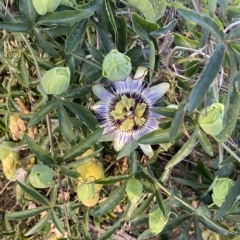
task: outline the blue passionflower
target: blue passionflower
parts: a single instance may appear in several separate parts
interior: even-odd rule
[[[133,79],[129,76],[125,79],[123,81],[113,82],[111,86],[111,92],[107,90],[100,84],[93,86],[93,92],[100,100],[93,105],[92,108],[99,117],[101,121],[100,125],[104,128],[105,139],[114,141],[114,147],[116,151],[120,151],[124,145],[129,143],[132,141],[137,141],[137,139],[149,133],[154,130],[158,129],[158,124],[161,117],[159,114],[155,113],[150,110],[153,106],[169,89],[169,83],[163,83],[150,87],[143,83],[144,78],[147,73],[147,69],[139,66]],[[154,154],[150,145],[139,144],[144,153],[150,157]]]

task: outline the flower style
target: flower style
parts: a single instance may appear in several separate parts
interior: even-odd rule
[[[109,139],[107,140],[114,140],[114,147],[116,151],[120,151],[126,143],[127,145],[132,141],[137,141],[137,139],[145,135],[158,128],[158,119],[162,117],[159,114],[155,113],[150,110],[155,102],[159,99],[169,90],[169,83],[162,83],[152,87],[148,87],[142,82],[147,72],[147,69],[139,66],[133,79],[129,75],[125,80],[112,83],[112,93],[107,90],[100,84],[93,86],[93,92],[100,100],[91,107],[93,109],[102,121],[100,124],[104,129],[104,133]],[[139,144],[144,153],[150,157],[154,154],[150,145]]]

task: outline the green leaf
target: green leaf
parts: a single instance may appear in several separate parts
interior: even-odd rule
[[[185,112],[185,108],[186,104],[183,104],[179,106],[172,120],[170,128],[169,137],[171,143],[173,144],[175,140],[177,134],[183,120],[183,117]]]
[[[202,216],[198,218],[200,222],[210,230],[216,232],[220,235],[231,237],[234,237],[235,235],[235,233],[226,229],[223,225],[221,225],[202,215],[200,215]]]
[[[166,10],[166,0],[154,0],[153,3],[154,7],[153,5],[154,13],[155,21],[156,23],[158,19],[159,20],[164,14]]]
[[[142,214],[137,216],[133,219],[130,221],[132,227],[133,226],[137,226],[144,223],[148,223],[149,217],[149,215],[147,214],[143,214],[145,213]]]
[[[81,175],[80,174],[79,172],[63,166],[59,166],[60,170],[62,171],[64,175],[69,176],[67,177],[77,178]]]
[[[179,216],[170,220],[164,228],[162,232],[162,233],[166,233],[171,231],[175,229],[180,225],[182,224],[192,216],[193,215],[186,215],[184,216]]]
[[[55,163],[54,162],[52,158],[46,153],[47,152],[43,150],[33,139],[26,134],[24,136],[29,148],[32,152],[39,160],[40,161],[45,164],[51,166]]]
[[[228,5],[228,0],[217,0],[218,3],[222,9],[224,14],[225,15],[227,11]]]
[[[53,100],[55,101],[52,101],[46,104],[36,113],[35,113],[29,122],[27,127],[29,128],[32,127],[42,120],[43,120],[44,117],[55,108],[58,106],[58,100]]]
[[[161,210],[157,204],[154,204],[149,213],[149,226],[151,233],[155,234],[159,234],[163,229],[164,227],[167,223],[168,219],[168,217],[164,217],[164,216]]]
[[[50,203],[38,192],[32,187],[26,183],[21,181],[17,180],[17,182],[22,189],[28,194],[37,202],[43,205],[50,207]]]
[[[107,230],[99,237],[98,236],[98,240],[103,240],[110,239],[111,235],[115,233],[119,228],[121,226],[122,220],[123,219],[120,219],[116,222]]]
[[[103,45],[103,46],[107,53],[114,49],[116,49],[115,43],[114,42],[112,36],[106,28],[100,24],[96,22],[94,22],[94,26],[95,26],[98,32],[101,39],[101,41]]]
[[[156,199],[159,207],[164,217],[167,218],[166,206],[163,201],[161,194],[158,189],[157,191],[156,189],[155,193]]]
[[[174,117],[177,110],[176,108],[159,107],[158,107],[152,107],[154,108],[150,108],[150,110],[161,115],[169,118],[173,118]]]
[[[212,183],[214,180],[214,176],[207,165],[203,162],[204,161],[199,160],[198,159],[196,168],[194,168],[194,171],[201,176],[206,180]]]
[[[174,43],[178,46],[180,46],[190,48],[196,49],[199,48],[199,41],[190,39],[182,35],[177,33],[173,33],[174,37]]]
[[[85,157],[81,157],[79,159],[79,157],[77,158],[78,160],[73,161],[69,163],[64,164],[64,166],[66,166],[68,168],[77,168],[79,166],[87,163],[94,158],[102,151],[103,147],[99,149],[91,154],[90,154]]]
[[[77,45],[81,43],[84,35],[86,31],[88,22],[88,19],[84,19],[82,20],[76,24],[69,35],[68,36],[65,42],[65,50],[66,54],[70,54],[71,53],[76,49]]]
[[[82,141],[78,144],[74,146],[68,151],[65,153],[63,157],[59,162],[65,162],[76,157],[81,155],[89,149],[93,147],[93,146],[99,139],[102,134],[104,129],[103,128],[99,128],[94,132],[93,133],[88,135],[86,139]]]
[[[34,28],[33,30],[34,32],[34,36],[35,34],[37,44],[43,51],[51,56],[55,57],[59,57],[59,56],[58,52],[54,49],[52,45],[53,45],[52,43],[46,40],[45,39],[41,33],[38,28]]]
[[[70,26],[74,25],[74,23],[78,22],[83,19],[89,18],[95,13],[92,11],[87,10],[83,10],[79,9],[81,10],[68,10],[60,12],[54,12],[48,13],[38,19],[36,25],[45,25],[50,26],[48,25],[66,26]]]
[[[35,23],[36,13],[35,9],[33,5],[32,1],[26,0],[19,0],[19,7],[24,16],[28,21],[31,26]]]
[[[156,235],[149,230],[151,229],[148,229],[146,230],[138,236],[137,240],[141,240],[152,239],[150,238],[155,236]]]
[[[66,111],[63,106],[61,102],[59,102],[58,107],[58,114],[59,126],[60,130],[63,135],[71,145],[75,144],[75,137],[72,128],[72,126]]]
[[[236,127],[236,123],[237,121],[240,108],[240,96],[238,88],[240,81],[240,73],[238,73],[235,77],[233,84],[233,86],[234,84],[232,92],[229,95],[230,100],[226,110],[224,114],[224,123],[223,121],[224,126],[223,130],[216,136],[219,141],[221,142],[225,142],[229,137],[232,133],[235,127]]]
[[[87,48],[90,53],[95,60],[100,64],[102,64],[104,59],[104,57],[100,50],[97,49],[92,46],[88,43],[86,43]]]
[[[137,142],[141,144],[157,144],[168,143],[170,142],[169,135],[170,129],[160,129],[153,131],[150,133],[140,138],[139,138]],[[176,140],[178,140],[181,139],[184,135],[185,137],[184,130],[181,126],[177,132],[175,139]],[[188,132],[188,133],[192,131],[196,127],[192,126],[187,126],[186,129]]]
[[[163,27],[162,26],[159,30],[151,32],[150,35],[154,37],[159,37],[160,35],[164,35],[168,33],[168,32],[172,32],[174,28],[178,21],[179,20],[173,20],[173,21],[169,23]]]
[[[201,145],[204,150],[209,156],[213,157],[213,149],[211,143],[207,137],[200,128],[197,128],[196,131],[196,135]]]
[[[5,217],[10,220],[20,220],[25,219],[36,216],[40,213],[41,213],[48,210],[48,207],[37,207],[39,208],[30,209],[22,211],[15,212],[11,212],[6,214]]]
[[[51,213],[52,219],[54,225],[61,234],[64,235],[64,231],[65,232],[58,217],[57,216],[54,210],[52,209]]]
[[[88,94],[89,92],[90,94],[91,88],[92,90],[91,86],[83,86],[85,87],[81,87],[75,88],[69,92],[65,93],[65,95],[63,94],[64,95],[60,95],[64,98],[80,98]]]
[[[217,5],[217,0],[212,0],[208,2],[208,8],[210,17],[213,18],[215,17],[215,13]]]
[[[135,151],[131,152],[131,153],[128,159],[129,163],[129,169],[131,174],[135,174],[137,172],[137,168],[138,156],[136,151]]]
[[[127,194],[129,199],[132,203],[137,204],[140,199],[142,195],[143,187],[142,183],[136,179],[129,179],[127,182],[126,188],[125,190]]]
[[[35,164],[31,169],[31,171],[29,175],[29,181],[33,187],[38,188],[45,188],[50,187],[53,181],[53,174],[54,174],[53,170],[46,165],[42,164]]]
[[[187,156],[191,153],[196,143],[196,137],[194,132],[191,137],[182,147],[172,158],[167,164],[165,167],[165,169],[167,169],[171,168],[177,164],[181,161]]]
[[[94,184],[93,182],[89,183],[91,182],[85,182],[83,183],[79,186],[77,188],[77,193],[78,197],[82,202],[86,202],[90,200],[94,197],[95,193]]]
[[[218,211],[216,213],[214,217],[214,220],[218,220],[226,214],[227,212],[233,205],[237,199],[237,198],[240,194],[240,190],[239,186],[240,182],[240,178],[238,178],[235,182],[233,186],[230,190],[225,199],[225,200]]]
[[[0,28],[1,29],[3,29],[10,32],[28,32],[32,29],[31,28],[27,23],[16,22],[2,21],[1,21]]]
[[[92,240],[89,230],[86,224],[84,223],[82,223],[82,227],[83,237],[84,240]]]
[[[25,62],[24,56],[25,55],[21,54],[18,64],[19,75],[21,84],[24,86],[22,87],[28,88],[29,86],[29,72]]]
[[[157,31],[159,27],[158,24],[149,22],[144,19],[137,14],[133,12],[132,15],[131,13],[133,27],[135,32],[144,40],[149,40],[149,36],[148,35],[152,32]]]
[[[44,59],[37,56],[35,56],[36,59],[39,65],[39,67],[44,69],[45,70],[49,70],[55,67],[56,67],[58,66],[52,63],[47,60],[44,60]],[[32,56],[26,52],[24,52],[25,59],[32,65],[35,65],[35,63]]]
[[[196,216],[194,219],[194,232],[195,230],[194,234],[195,238],[193,239],[198,240],[203,240],[201,230],[199,224],[198,218]]]
[[[117,48],[119,51],[120,52],[126,52],[126,46],[128,45],[127,38],[127,23],[126,18],[122,15],[114,18],[114,19],[116,23],[118,33],[117,31],[118,40],[117,43]]]
[[[130,217],[130,220],[132,220],[136,217],[142,214],[142,212],[143,214],[145,210],[148,209],[152,201],[155,196],[154,194],[150,194],[152,195],[148,195],[146,199],[142,201],[140,206],[134,210],[134,211]]]
[[[67,101],[64,101],[63,103],[65,106],[66,107],[77,116],[80,120],[81,121],[89,127],[90,129],[95,130],[98,125],[98,121],[96,119],[90,111],[86,110],[86,108],[76,103]]]
[[[240,26],[236,26],[234,29],[233,27],[229,33],[228,32],[227,38],[233,39],[231,38],[235,39],[233,38],[239,38],[240,36]]]
[[[50,215],[48,212],[44,217],[43,217],[30,229],[23,235],[26,236],[32,235],[40,231],[48,222]]]
[[[52,187],[51,191],[50,200],[50,204],[53,206],[55,206],[58,195],[58,185],[56,184]]]
[[[212,18],[199,14],[194,11],[186,9],[178,8],[177,10],[179,14],[185,18],[197,23],[197,24],[201,25],[204,29],[206,29],[221,40],[225,39],[224,38],[224,34],[221,28]]]
[[[94,209],[90,214],[93,216],[97,216],[105,214],[113,210],[121,201],[125,194],[126,182],[124,183],[110,194],[108,198],[103,202],[99,204],[99,206]]]
[[[178,183],[188,186],[193,187],[195,189],[207,189],[208,187],[208,185],[206,184],[199,183],[195,181],[186,180],[181,178],[172,177],[170,178]]]
[[[128,143],[124,145],[124,146],[121,150],[117,156],[116,160],[120,160],[119,159],[132,153],[138,146],[139,145],[135,142],[137,141],[132,141]]]
[[[121,175],[117,176],[114,176],[104,177],[100,179],[96,180],[95,181],[96,184],[101,184],[105,185],[109,184],[113,184],[126,180],[131,176],[129,175]]]
[[[189,107],[188,109],[189,113],[192,113],[197,106],[201,103],[204,97],[207,92],[210,85],[211,85],[218,73],[220,68],[223,61],[225,50],[225,45],[224,43],[220,43],[215,50],[209,61],[207,65],[204,69],[197,83],[191,92],[189,103]]]
[[[146,0],[140,0],[142,1],[136,0],[128,0],[129,4],[130,3],[141,12],[142,12],[145,17],[147,21],[151,22],[155,22],[155,14],[152,4],[151,5],[150,1]]]

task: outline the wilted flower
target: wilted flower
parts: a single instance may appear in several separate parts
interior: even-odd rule
[[[42,77],[41,84],[45,92],[48,94],[60,95],[68,89],[70,81],[70,71],[68,67],[55,67],[45,73],[44,74]]]
[[[121,53],[114,49],[114,50],[108,53],[104,59],[102,67],[102,75],[112,81],[119,81],[127,77],[130,73],[132,69],[131,60],[129,57]]]
[[[0,146],[0,159],[2,162],[3,173],[8,180],[14,181],[16,180],[15,175],[14,177],[16,171],[19,158],[19,153],[14,151],[10,149],[11,147],[15,146],[14,143],[10,142],[9,142],[4,145],[5,146]]]
[[[26,122],[25,122],[20,118],[18,114],[14,113],[15,114],[10,115],[9,120],[9,129],[11,133],[12,137],[13,140],[16,141],[23,138],[23,135],[26,130]]]
[[[47,13],[48,12],[53,12],[58,6],[62,0],[41,0],[43,1],[36,0],[32,0],[33,4],[34,7],[36,11],[39,15],[43,15]]]
[[[161,116],[149,110],[153,107],[154,103],[166,93],[169,88],[169,83],[162,83],[152,87],[147,87],[143,82],[144,77],[147,73],[147,69],[143,67],[139,67],[136,72],[133,80],[129,75],[125,80],[112,83],[112,92],[110,92],[102,86],[98,84],[93,87],[93,92],[100,100],[92,108],[99,116],[102,121],[100,126],[105,127],[104,134],[108,134],[109,138],[110,139],[114,140],[114,147],[116,151],[120,151],[124,145],[134,140],[136,140],[142,136],[158,128],[158,120]],[[151,146],[139,144],[145,154],[151,156],[153,153]]]
[[[214,136],[218,135],[222,130],[223,128],[223,121],[224,105],[220,103],[214,103],[203,110],[199,118],[199,124],[201,127],[206,133],[211,135]]]
[[[217,182],[215,186],[213,187],[213,191],[212,198],[214,203],[219,207],[221,207],[221,206],[225,200],[226,197],[230,190],[233,186],[234,185],[234,181],[232,179],[226,178],[220,178]]]

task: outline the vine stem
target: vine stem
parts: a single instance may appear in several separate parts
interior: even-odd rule
[[[63,201],[63,206],[65,218],[65,222],[67,229],[67,234],[69,238],[71,235],[70,228],[68,220],[66,203],[65,202],[65,197],[62,184],[60,172],[58,170],[57,174],[58,180],[58,186],[59,186]],[[23,33],[20,33],[21,36],[25,43],[31,54],[36,68],[36,72],[39,79],[41,82],[41,74],[40,70],[39,65],[36,58],[31,46],[29,43],[29,42]],[[51,123],[49,114],[47,114],[46,118],[47,124],[48,134],[50,142],[51,156],[54,157],[54,149],[52,132]],[[0,4],[0,5],[4,10],[9,17],[15,22],[17,22],[16,20],[11,13],[5,6],[1,1]]]

